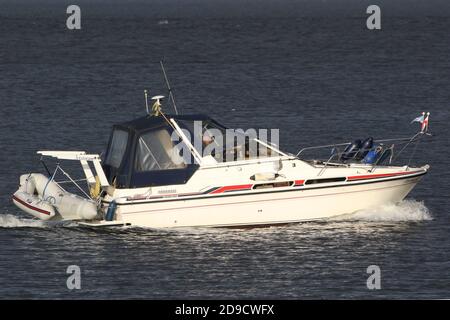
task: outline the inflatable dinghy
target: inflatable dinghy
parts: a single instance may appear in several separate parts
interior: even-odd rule
[[[97,215],[97,204],[94,200],[87,199],[66,191],[56,182],[42,174],[35,173],[21,175],[19,189],[14,193],[13,198],[14,204],[24,211],[42,220],[89,220],[94,219]]]

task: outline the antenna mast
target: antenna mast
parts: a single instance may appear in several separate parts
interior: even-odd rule
[[[169,92],[169,96],[171,100],[176,114],[178,115],[178,111],[177,108],[172,91],[171,86],[170,88],[170,83],[169,83],[167,75],[164,67],[163,60],[160,60],[160,63],[163,73],[166,84],[167,87]]]
[[[144,90],[145,101],[147,114],[150,114],[148,105],[148,101],[147,90]]]

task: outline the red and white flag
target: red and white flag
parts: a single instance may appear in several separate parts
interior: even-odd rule
[[[422,121],[421,132],[427,132],[428,130],[429,121],[429,117],[430,113],[428,112],[424,120]]]

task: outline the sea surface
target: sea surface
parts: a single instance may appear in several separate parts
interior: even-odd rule
[[[190,8],[177,2],[133,2],[111,5],[79,1],[82,11],[82,30],[66,29],[66,2],[29,5],[23,1],[0,3],[0,299],[57,299],[179,299],[184,298],[355,299],[431,299],[450,298],[450,223],[449,182],[450,64],[450,17],[420,14],[404,16],[398,11],[383,15],[381,30],[371,31],[366,28],[365,6],[354,6],[334,17],[332,9],[322,14],[319,3],[311,16],[296,5],[283,10],[252,10],[251,6],[227,5],[221,0],[217,8],[204,1],[190,1]],[[165,63],[177,104],[182,113],[206,113],[231,128],[279,128],[281,149],[294,153],[305,146],[349,141],[370,136],[380,139],[412,136],[418,129],[418,123],[409,123],[423,111],[430,111],[430,137],[421,143],[411,161],[416,165],[430,164],[431,170],[404,201],[326,221],[256,229],[199,229],[161,230],[130,227],[98,230],[81,227],[73,223],[46,223],[30,219],[12,204],[11,195],[17,190],[19,175],[29,172],[44,172],[35,151],[44,149],[83,150],[94,153],[104,153],[112,124],[145,115],[143,91],[148,88],[150,95],[167,94],[159,63],[162,57]],[[81,290],[69,290],[66,284],[70,264],[81,267]],[[369,290],[367,267],[378,265],[381,271],[381,290]],[[81,177],[81,168],[68,166],[75,177]]]

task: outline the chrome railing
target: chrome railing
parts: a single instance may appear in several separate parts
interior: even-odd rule
[[[408,138],[400,138],[376,140],[373,141],[373,147],[361,149],[362,148],[357,148],[351,151],[351,155],[347,158],[343,158],[344,154],[346,153],[345,148],[353,142],[313,146],[302,148],[297,152],[296,157],[299,158],[307,151],[316,150],[322,150],[331,149],[330,155],[326,158],[314,158],[308,159],[302,158],[302,160],[310,161],[314,160],[317,164],[324,165],[318,174],[319,177],[330,165],[336,166],[337,165],[347,165],[353,163],[360,163],[364,158],[355,159],[360,153],[369,152],[381,145],[382,150],[376,160],[372,164],[371,171],[375,170],[376,166],[381,165],[388,159],[385,158],[389,157],[389,164],[393,164],[406,149],[409,146],[420,141],[423,136],[431,136],[431,134],[419,132],[413,136]],[[417,144],[410,156],[407,165],[409,166],[411,160],[415,153],[417,146]],[[384,155],[387,151],[388,153],[386,157]],[[395,150],[399,150],[398,152],[394,153]]]

